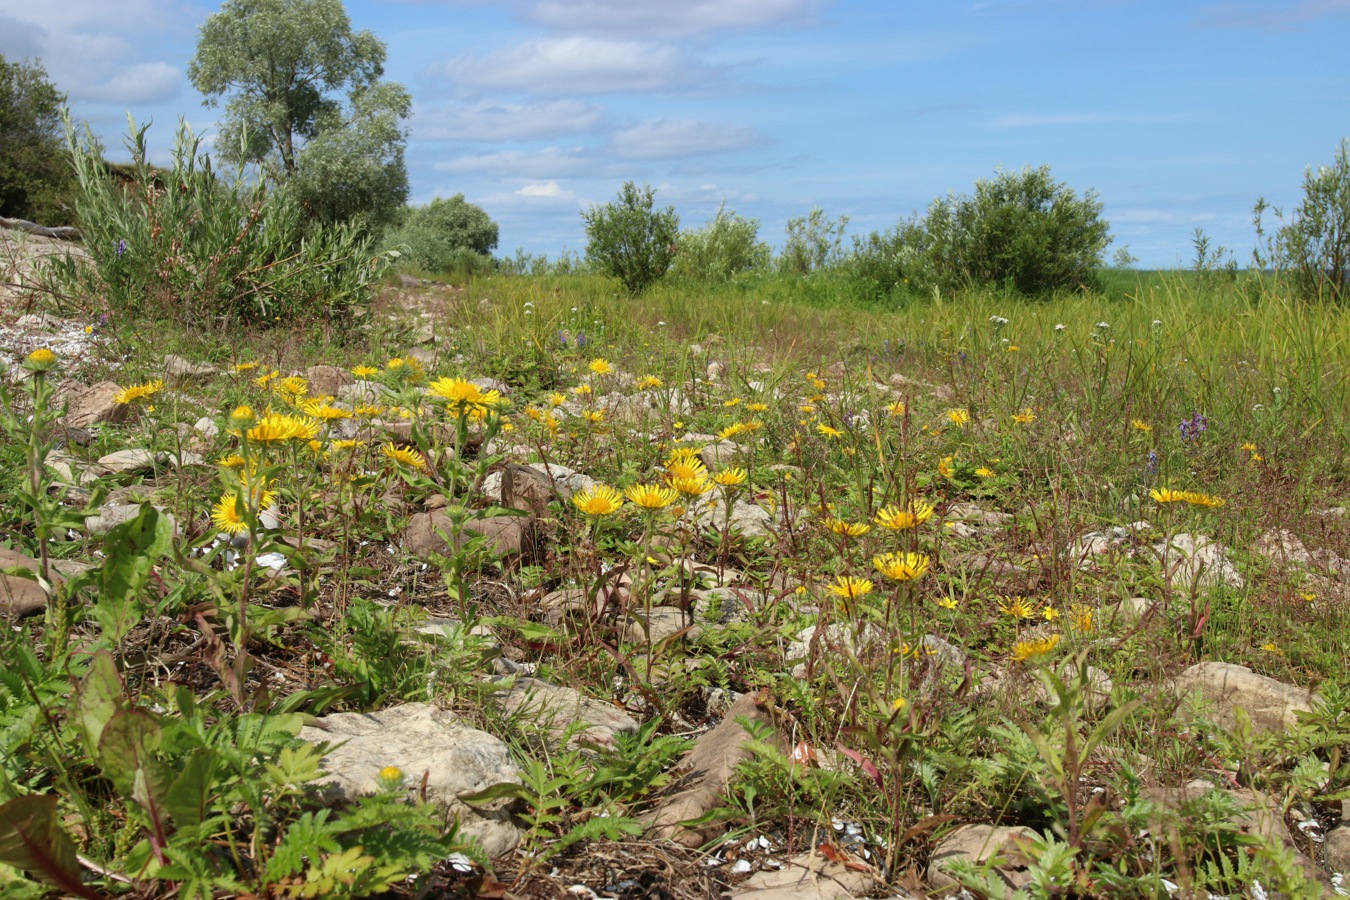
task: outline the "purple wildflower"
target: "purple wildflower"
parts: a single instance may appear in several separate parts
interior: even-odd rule
[[[120,239],[116,242],[115,249],[115,253],[118,258],[122,257],[127,252],[127,244],[124,239]]]

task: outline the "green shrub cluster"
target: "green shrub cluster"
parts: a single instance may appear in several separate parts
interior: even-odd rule
[[[71,213],[64,203],[72,186],[72,177],[61,147],[61,109],[67,98],[49,82],[45,71],[39,63],[9,62],[0,53],[0,216],[30,220],[46,226],[72,224]]]
[[[675,276],[700,281],[726,280],[743,273],[768,270],[773,252],[768,244],[758,239],[759,221],[738,216],[734,210],[728,211],[724,201],[711,220],[701,229],[686,229],[681,232],[672,271]]]
[[[410,264],[429,272],[466,271],[475,273],[481,271],[498,243],[498,226],[481,208],[466,201],[462,193],[453,197],[433,199],[428,205],[408,210],[400,226],[386,238],[385,245],[406,254]]]
[[[588,240],[586,258],[600,272],[618,278],[627,292],[632,295],[641,293],[667,273],[675,259],[679,234],[679,217],[672,206],[660,211],[654,209],[654,189],[646,185],[640,189],[630,180],[621,189],[617,200],[603,205],[594,205],[582,214]]]
[[[65,263],[64,276],[86,295],[103,297],[115,313],[163,315],[225,327],[238,323],[273,322],[319,317],[350,323],[352,307],[368,300],[387,260],[373,253],[368,239],[348,224],[329,225],[306,223],[298,203],[286,192],[216,173],[189,126],[180,123],[168,170],[155,170],[146,157],[146,130],[133,122],[127,145],[133,156],[132,179],[126,184],[110,176],[101,162],[100,148],[87,130],[82,136],[67,124],[67,142],[80,186],[77,208],[93,268]]]

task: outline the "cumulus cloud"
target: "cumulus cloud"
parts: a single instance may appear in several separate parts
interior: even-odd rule
[[[598,106],[574,98],[530,103],[503,104],[484,102],[453,104],[436,109],[422,107],[415,110],[412,125],[412,140],[453,140],[468,141],[543,140],[594,130],[603,120],[603,110]]]
[[[611,139],[611,147],[619,157],[629,159],[667,159],[746,149],[764,144],[766,138],[752,127],[691,120],[659,119],[616,132]]]
[[[524,151],[512,150],[460,156],[434,164],[435,170],[460,174],[474,174],[500,178],[520,178],[543,181],[575,176],[600,177],[613,177],[619,174],[615,168],[602,162],[593,151],[579,147],[548,147],[538,150]]]
[[[576,196],[574,192],[562,188],[557,181],[548,181],[546,182],[531,182],[523,186],[515,192],[518,196],[530,198],[538,198],[550,200],[575,200]]]
[[[161,102],[177,95],[184,82],[183,71],[162,62],[135,64],[114,74],[101,84],[83,85],[71,92],[71,98],[123,104],[147,104]]]
[[[458,85],[490,89],[518,89],[557,94],[632,92],[647,92],[692,87],[711,82],[723,74],[723,70],[701,64],[689,58],[679,48],[632,40],[619,40],[574,35],[533,39],[484,57],[460,56],[448,62],[442,72]]]

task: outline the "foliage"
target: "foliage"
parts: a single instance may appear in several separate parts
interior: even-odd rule
[[[1350,138],[1339,143],[1332,166],[1319,166],[1304,173],[1303,197],[1286,222],[1280,209],[1273,210],[1281,224],[1274,238],[1264,251],[1258,246],[1256,262],[1259,267],[1269,264],[1290,274],[1297,292],[1306,299],[1344,300],[1350,294]],[[1258,201],[1254,214],[1259,240],[1264,237],[1261,222],[1267,205],[1264,199]]]
[[[467,202],[462,193],[449,198],[435,198],[428,205],[409,209],[399,227],[385,237],[385,246],[406,252],[411,263],[425,271],[440,272],[462,267],[465,253],[488,257],[498,244],[498,227],[480,207]]]
[[[711,220],[701,229],[686,229],[681,232],[672,272],[677,277],[706,281],[726,280],[740,274],[767,269],[772,252],[767,243],[758,240],[759,221],[738,216],[734,210],[727,210],[724,201]]]
[[[807,216],[791,218],[786,225],[786,240],[778,260],[779,269],[784,273],[801,275],[821,270],[838,262],[842,255],[843,238],[849,219],[846,215],[835,219],[826,218],[823,209],[816,207]]]
[[[654,189],[648,186],[639,189],[632,181],[624,183],[617,199],[602,206],[593,204],[582,216],[588,240],[586,257],[599,271],[619,279],[630,296],[642,293],[667,273],[676,255],[680,221],[673,207],[654,211]]]
[[[229,0],[203,24],[196,53],[188,68],[189,77],[211,108],[228,97],[218,147],[227,162],[258,164],[269,182],[288,187],[308,218],[327,223],[355,221],[375,230],[394,220],[405,202],[408,190],[404,153],[406,138],[401,122],[411,113],[411,98],[403,86],[382,80],[386,46],[370,31],[354,32],[341,0]]]
[[[134,159],[134,182],[126,187],[105,173],[93,138],[68,129],[67,142],[80,184],[77,205],[93,267],[66,265],[63,272],[69,284],[100,298],[118,315],[165,315],[210,327],[320,317],[351,325],[353,309],[368,300],[386,259],[372,254],[368,240],[346,223],[305,228],[297,201],[291,194],[217,173],[209,157],[199,151],[201,139],[182,122],[177,133],[170,168],[162,172],[152,167],[146,152],[146,126],[138,128],[133,120],[127,145]]]
[[[39,62],[9,62],[0,54],[0,216],[26,219],[46,225],[73,224],[71,210],[65,206],[72,183],[71,171],[64,155],[61,134],[61,112],[67,98],[49,82],[45,71]]]

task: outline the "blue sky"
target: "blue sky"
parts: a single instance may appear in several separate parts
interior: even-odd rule
[[[1250,209],[1260,195],[1286,210],[1298,201],[1306,167],[1331,164],[1338,141],[1350,135],[1350,68],[1342,60],[1350,39],[1350,0],[1196,2],[815,0],[348,0],[354,27],[373,30],[388,46],[387,77],[407,85],[414,98],[407,157],[414,203],[462,192],[501,225],[501,253],[584,250],[580,210],[613,198],[628,178],[657,188],[657,203],[675,205],[685,226],[702,225],[721,203],[761,223],[760,237],[778,245],[787,220],[820,206],[830,217],[848,215],[850,235],[885,229],[943,194],[964,193],[999,169],[1049,165],[1055,178],[1081,192],[1095,190],[1116,240],[1147,266],[1188,265],[1196,227],[1246,263],[1254,243]],[[185,77],[200,25],[219,6],[178,0],[0,0],[0,49],[8,58],[39,57],[72,106],[118,154],[127,113],[155,120],[152,142],[167,147],[179,116],[209,135],[217,112],[205,108]]]

